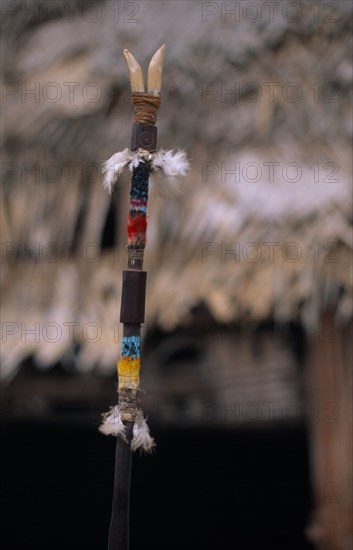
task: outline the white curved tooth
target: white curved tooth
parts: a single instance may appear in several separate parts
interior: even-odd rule
[[[164,57],[165,53],[165,44],[163,44],[154,54],[149,65],[148,71],[148,75],[147,86],[148,94],[158,97],[160,95],[161,91],[162,78]]]
[[[131,53],[126,49],[124,49],[123,54],[125,58],[129,72],[131,87],[132,92],[140,92],[144,93],[145,92],[143,75],[142,70],[139,64]]]

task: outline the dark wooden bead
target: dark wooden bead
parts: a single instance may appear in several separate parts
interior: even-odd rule
[[[137,122],[135,122],[133,128],[131,150],[134,151],[140,148],[144,149],[148,151],[152,152],[156,151],[157,147],[157,127]]]
[[[123,272],[123,280],[121,306],[120,322],[128,324],[140,324],[144,323],[145,306],[146,284],[147,273],[144,271],[128,270]]]

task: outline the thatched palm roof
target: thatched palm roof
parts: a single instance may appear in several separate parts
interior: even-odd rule
[[[330,22],[322,5],[316,18],[313,2],[297,2],[299,16],[275,11],[273,22],[264,11],[256,23],[242,14],[240,23],[220,14],[206,15],[203,2],[136,2],[137,12],[112,12],[111,2],[98,2],[95,14],[76,2],[72,12],[66,1],[60,13],[44,9],[36,15],[24,14],[25,3],[13,3],[18,7],[5,21],[3,37],[3,69],[4,95],[2,131],[4,179],[1,206],[3,253],[3,319],[7,333],[3,343],[3,374],[10,374],[30,354],[45,367],[59,360],[76,363],[81,370],[113,368],[117,355],[117,335],[109,328],[118,318],[128,185],[121,185],[112,200],[101,187],[100,163],[129,144],[133,110],[129,101],[127,72],[120,52],[127,46],[144,65],[160,43],[167,41],[163,102],[159,115],[159,143],[165,147],[182,146],[188,151],[192,167],[183,197],[165,202],[150,199],[149,240],[145,263],[149,272],[147,327],[156,324],[168,330],[190,321],[193,307],[203,302],[218,321],[226,322],[250,315],[257,321],[270,317],[288,319],[299,314],[309,329],[325,304],[334,307],[339,321],[345,321],[351,314],[352,281],[350,260],[352,245],[350,237],[351,117],[350,89],[352,80],[350,24],[352,8],[349,2],[335,2],[339,14]],[[100,249],[109,211],[116,210],[116,249]],[[24,334],[38,322],[39,337]],[[224,255],[225,250],[240,248],[240,256]],[[299,250],[302,256],[295,262],[292,255]],[[225,171],[240,170],[239,178]],[[91,322],[98,326],[97,342]],[[268,163],[275,163],[273,179]],[[274,243],[272,262],[269,244]],[[58,326],[62,331],[55,342]]]

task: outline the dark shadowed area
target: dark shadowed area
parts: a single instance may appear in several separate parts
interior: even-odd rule
[[[147,548],[196,549],[234,548],[251,549],[263,547],[297,549],[310,549],[304,534],[311,506],[306,435],[303,425],[287,428],[271,428],[264,430],[241,430],[189,429],[153,430],[159,450],[154,456],[134,457],[131,502],[131,549]],[[92,428],[78,424],[21,422],[2,430],[2,438],[8,452],[4,467],[15,476],[4,478],[2,492],[6,499],[6,520],[2,529],[2,540],[8,550],[29,549],[105,549],[108,530],[115,443],[113,439],[104,439]],[[21,518],[21,529],[17,528],[19,514]]]

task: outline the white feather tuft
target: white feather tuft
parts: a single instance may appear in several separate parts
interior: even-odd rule
[[[189,168],[189,163],[186,154],[183,150],[179,150],[175,152],[173,150],[165,151],[162,149],[154,154],[152,162],[152,168],[157,169],[161,169],[167,177],[181,177],[185,176]]]
[[[108,160],[104,162],[102,170],[104,177],[103,182],[104,188],[108,190],[110,194],[113,187],[119,177],[122,173],[124,169],[129,163],[132,159],[134,155],[127,147],[124,151],[116,153]]]
[[[142,411],[139,410],[136,415],[136,417],[133,429],[133,438],[131,442],[131,450],[134,451],[138,449],[150,453],[153,449],[155,447],[155,443],[153,439],[150,435],[148,426],[144,417]]]
[[[181,180],[187,173],[189,169],[189,163],[186,154],[182,149],[175,152],[171,150],[167,151],[161,150],[153,155],[152,164],[151,181],[154,186],[157,193],[164,197],[179,195],[183,189]]]
[[[156,445],[153,439],[150,435],[148,426],[141,410],[137,410],[133,430],[133,437],[131,443],[131,450],[135,451],[138,449],[150,453]],[[120,436],[125,441],[127,441],[126,436],[126,430],[122,420],[119,405],[114,406],[108,412],[102,415],[103,421],[98,430],[105,435]]]
[[[111,408],[108,413],[103,413],[103,421],[100,427],[99,426],[99,431],[104,434],[107,435],[119,436],[126,441],[125,428],[121,418],[121,415],[118,404],[117,406]]]
[[[161,150],[152,155],[148,154],[151,159],[151,180],[152,186],[158,194],[164,197],[177,196],[181,194],[182,188],[181,178],[184,177],[189,169],[189,163],[186,154],[183,150],[173,151]],[[146,152],[139,151],[133,152],[126,148],[124,151],[116,153],[108,160],[104,162],[102,170],[104,175],[104,188],[111,192],[114,185],[126,166],[131,171],[138,166],[139,162],[147,160]]]
[[[131,171],[138,166],[138,165],[142,160],[146,160],[146,159],[145,155],[144,155],[138,151],[134,153],[133,153],[131,157],[131,161],[129,165],[130,171]]]

